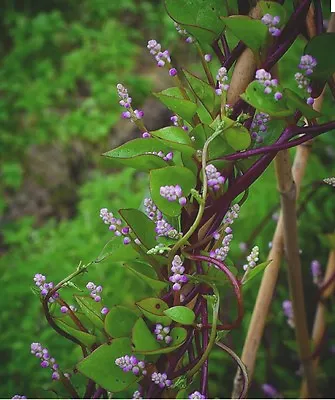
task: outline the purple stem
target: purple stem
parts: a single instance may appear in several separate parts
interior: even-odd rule
[[[316,31],[317,35],[319,35],[324,32],[323,19],[322,5],[320,0],[314,0],[315,19]]]
[[[229,56],[226,59],[223,64],[224,67],[228,70],[231,68],[234,63],[239,57],[246,48],[245,44],[244,43],[240,41],[236,46],[231,52]]]
[[[98,387],[98,388],[94,394],[93,397],[93,399],[97,399],[101,397],[103,393],[104,389],[102,387]]]
[[[230,51],[229,47],[225,34],[222,34],[220,39],[221,41],[222,46],[224,51],[225,57],[226,60],[229,55],[230,55]]]
[[[214,41],[212,44],[212,47],[221,64],[223,65],[225,61],[225,58],[218,44],[218,41]]]
[[[209,364],[208,357],[205,362],[203,364],[201,368],[201,374],[200,381],[201,393],[206,397],[204,398],[208,398],[208,368]],[[201,323],[206,326],[208,325],[208,318],[207,303],[206,299],[202,298],[201,311]],[[208,328],[205,328],[202,332],[202,347],[204,352],[207,347],[208,345],[208,338],[209,332]]]

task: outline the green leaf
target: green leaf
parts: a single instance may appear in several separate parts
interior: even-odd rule
[[[93,324],[95,326],[100,330],[104,330],[104,323],[101,317],[101,311],[102,307],[100,303],[99,302],[95,302],[92,297],[86,296],[82,296],[74,295],[74,297],[83,312],[87,317]]]
[[[131,354],[131,342],[129,338],[119,338],[113,340],[111,344],[105,344],[101,346],[92,353],[77,364],[77,368],[80,373],[91,379],[106,390],[113,392],[121,392],[140,379],[130,372],[126,373],[114,363],[116,359],[127,354]]]
[[[72,321],[70,317],[66,315],[63,317],[54,319],[56,324],[62,329],[77,339],[83,344],[88,347],[90,347],[95,343],[97,342],[97,337],[93,335],[74,328],[68,324],[68,318]]]
[[[189,72],[185,70],[184,71],[185,76],[195,95],[202,103],[206,107],[209,112],[213,112],[215,105],[215,97],[216,97],[214,88],[204,81]]]
[[[305,117],[310,119],[319,117],[321,114],[315,110],[310,106],[297,94],[293,91],[287,88],[286,87],[283,91],[283,92],[285,96],[287,106],[295,112],[297,110],[301,111],[302,113]]]
[[[139,257],[139,255],[136,250],[135,250],[129,245],[125,246],[121,238],[115,237],[106,243],[103,249],[95,261],[96,262],[100,262],[111,256],[113,257],[113,262],[126,261],[134,260]]]
[[[146,355],[166,354],[174,351],[182,345],[185,341],[187,337],[187,330],[184,328],[180,327],[176,327],[171,330],[170,336],[171,334],[172,340],[171,345],[167,347],[161,347],[155,350],[147,351],[142,351],[139,353]],[[135,353],[137,352],[136,350]]]
[[[249,271],[244,282],[243,283],[243,289],[247,288],[250,284],[251,279],[252,280],[258,275],[263,272],[266,267],[271,263],[271,260],[267,261],[257,265]]]
[[[183,389],[179,390],[176,396],[176,399],[186,399],[188,394],[187,393],[186,389]]]
[[[304,54],[312,55],[317,61],[317,64],[314,70],[313,74],[309,75],[311,79],[316,79],[322,81],[326,81],[335,71],[335,59],[334,55],[335,45],[335,33],[323,33],[312,38],[307,44],[304,50]]]
[[[264,88],[258,81],[252,81],[248,86],[244,94],[241,94],[240,97],[258,110],[266,113],[274,117],[283,117],[290,116],[294,114],[294,112],[286,106],[285,95],[281,100],[277,101],[274,98],[273,94],[264,94]]]
[[[178,150],[182,153],[192,155],[195,151],[193,144],[189,136],[185,130],[179,127],[173,126],[169,126],[163,128],[156,131],[151,132],[151,135],[161,141],[166,145],[172,149]]]
[[[146,283],[153,289],[158,292],[166,288],[167,284],[167,282],[162,281],[158,280],[156,275],[152,267],[147,264],[146,264],[139,262],[134,262],[130,264],[125,264],[125,267],[132,272]],[[155,279],[151,276],[154,275],[156,279]]]
[[[160,187],[168,185],[181,185],[183,196],[187,197],[190,193],[191,189],[195,187],[196,183],[196,177],[190,170],[184,167],[175,166],[152,170],[150,174],[150,186],[151,196],[154,202],[163,213],[172,216],[179,216],[182,208],[178,201],[171,202],[160,195]]]
[[[146,298],[136,303],[137,306],[147,319],[155,323],[161,323],[164,325],[170,325],[172,319],[164,315],[164,311],[169,308],[167,304],[162,300],[158,298]]]
[[[154,138],[137,138],[126,143],[114,149],[103,154],[106,157],[110,158],[117,163],[144,171],[148,171],[154,168],[160,168],[169,164],[159,156],[149,153],[162,151],[166,154],[171,150],[161,143],[161,142]]]
[[[190,325],[194,323],[195,317],[194,311],[184,306],[176,306],[164,311],[164,314],[171,318],[174,321],[180,323],[184,325]]]
[[[280,17],[280,21],[279,26],[282,26],[286,24],[287,20],[287,13],[284,7],[280,4],[276,2],[272,1],[259,1],[257,5],[260,7],[263,16],[268,13],[272,15],[273,16],[278,16]]]
[[[220,19],[220,16],[227,15],[227,11],[225,6],[225,2],[221,0],[205,0],[165,0],[165,5],[167,12],[172,19],[179,24],[183,25],[185,29],[202,43],[211,44],[223,32],[224,25]]]
[[[261,47],[265,44],[268,32],[268,28],[260,21],[247,16],[232,16],[228,17],[222,18],[227,28],[248,47],[255,53],[258,53]]]
[[[197,108],[197,104],[189,100],[172,95],[168,94],[166,90],[158,93],[154,93],[155,96],[168,108],[176,114],[187,121],[192,123],[192,119],[196,112]]]
[[[246,128],[241,125],[239,126],[234,126],[224,130],[223,135],[229,145],[236,151],[244,150],[249,147],[251,142],[251,138],[249,132]]]
[[[155,223],[146,216],[142,211],[135,209],[120,209],[119,213],[129,226],[134,232],[137,237],[146,248],[149,249],[153,248],[157,243],[156,238],[155,227]]]
[[[106,333],[110,335],[112,338],[116,338],[123,337],[131,335],[132,329],[135,323],[138,318],[136,312],[126,307],[118,305],[111,308],[108,314],[106,315],[104,323]]]
[[[136,322],[132,330],[132,341],[134,348],[134,352],[144,354],[145,352],[157,350],[161,348],[159,343],[142,318],[139,318]]]

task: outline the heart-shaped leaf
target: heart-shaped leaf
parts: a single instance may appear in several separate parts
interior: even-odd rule
[[[92,297],[86,296],[82,296],[74,295],[74,297],[76,301],[80,307],[82,311],[93,324],[95,326],[100,330],[102,331],[104,328],[104,323],[101,317],[101,311],[102,307],[101,303],[97,302],[94,301]]]
[[[106,317],[104,322],[105,326],[105,330],[107,334],[108,334],[113,338],[125,337],[131,335],[132,329],[135,323],[138,318],[138,314],[134,311],[126,307],[122,306],[113,306],[110,310]]]
[[[209,112],[213,112],[215,105],[215,99],[216,95],[215,94],[214,88],[204,81],[189,72],[184,69],[184,73],[187,80],[195,95],[202,103],[206,107]]]
[[[190,325],[194,323],[195,317],[193,310],[183,306],[176,306],[164,311],[164,314],[171,318],[174,321],[180,323],[184,325]]]
[[[97,337],[89,333],[76,329],[69,325],[69,319],[71,319],[68,315],[62,316],[64,317],[54,319],[56,324],[62,329],[77,339],[83,344],[88,347],[90,347],[95,343],[97,342]]]
[[[151,153],[161,151],[166,154],[171,150],[155,138],[137,138],[126,143],[114,149],[103,154],[105,156],[111,159],[118,164],[124,165],[144,171],[148,171],[154,168],[160,168],[169,164],[159,156]]]
[[[162,186],[173,185],[173,186],[178,185],[182,188],[182,195],[186,197],[190,194],[192,188],[194,188],[196,184],[196,177],[190,170],[184,167],[175,166],[152,170],[150,174],[150,186],[151,196],[154,202],[163,213],[172,216],[178,216],[181,212],[182,208],[178,201],[171,202],[160,195],[160,189]]]
[[[239,39],[248,47],[255,53],[259,52],[260,48],[264,46],[266,42],[268,32],[268,28],[260,21],[247,16],[242,16],[233,16],[227,17],[222,19],[228,29]]]
[[[334,55],[335,43],[335,33],[324,33],[313,37],[307,44],[305,48],[304,53],[312,56],[317,60],[317,64],[311,77],[312,79],[316,79],[322,81],[326,81],[335,71],[335,59]]]
[[[132,330],[132,341],[135,353],[143,354],[147,352],[156,350],[161,348],[159,343],[142,318],[139,318],[136,322]]]
[[[172,339],[171,345],[167,347],[161,347],[158,349],[150,351],[141,351],[140,353],[145,355],[166,354],[174,351],[182,345],[185,341],[187,337],[187,330],[184,328],[180,327],[176,327],[171,330],[170,337],[171,335]]]
[[[155,230],[155,223],[146,216],[142,211],[135,209],[122,209],[118,211],[122,217],[127,223],[131,229],[132,229],[136,236],[147,249],[153,248],[157,243],[155,237],[156,237]]]
[[[143,314],[147,319],[154,323],[161,323],[164,325],[171,325],[171,318],[164,315],[164,311],[169,308],[167,304],[162,300],[158,298],[146,298],[136,303],[137,306]]]
[[[130,338],[119,338],[113,340],[111,344],[105,344],[99,347],[92,353],[77,364],[77,368],[80,373],[91,379],[106,390],[116,393],[122,391],[140,379],[130,372],[126,373],[119,367],[115,364],[115,360],[120,357],[131,354],[131,343]]]
[[[249,147],[251,142],[251,138],[249,133],[247,129],[241,125],[239,126],[234,126],[224,130],[223,135],[229,146],[230,146],[236,151],[244,150]]]
[[[156,131],[151,131],[151,135],[161,141],[167,146],[171,148],[179,151],[184,154],[192,155],[195,151],[193,144],[189,136],[185,130],[179,127],[173,126],[169,126],[163,128]]]
[[[157,279],[157,275],[155,280],[152,276],[152,274],[156,275],[152,268],[148,265],[143,263],[138,262],[134,262],[130,264],[125,264],[125,267],[146,283],[153,289],[158,292],[166,288],[167,284],[167,282],[161,281]]]
[[[176,94],[172,95],[171,88],[158,93],[154,93],[155,96],[168,108],[176,114],[187,121],[192,123],[192,119],[196,112],[197,108],[197,104],[187,99],[181,98],[179,93],[177,96]]]
[[[286,106],[285,95],[281,100],[277,101],[274,98],[273,94],[264,94],[264,87],[258,81],[252,81],[248,86],[244,94],[241,94],[240,97],[258,110],[266,113],[274,117],[284,117],[289,116],[294,114],[294,112]]]
[[[223,32],[224,25],[219,17],[227,15],[227,10],[224,1],[220,0],[170,0],[165,0],[165,4],[167,12],[174,21],[181,25],[192,35],[202,43],[211,44]]]

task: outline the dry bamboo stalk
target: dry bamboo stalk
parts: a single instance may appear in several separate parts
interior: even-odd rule
[[[323,301],[328,298],[334,293],[335,289],[335,282],[333,282],[323,293],[317,307],[313,326],[312,339],[314,344],[314,348],[318,348],[320,345],[326,329],[326,309],[325,305]],[[332,250],[329,255],[324,279],[324,283],[328,281],[335,271],[335,250]],[[301,387],[300,396],[301,398],[305,398],[307,395],[307,385],[305,380],[304,380]],[[316,357],[313,361],[313,367],[316,372],[319,362],[319,357]]]
[[[308,392],[308,398],[317,398],[316,380],[311,355],[311,349],[306,316],[303,288],[302,272],[299,251],[296,206],[296,188],[293,179],[290,164],[290,158],[288,150],[280,151],[275,160],[275,164],[278,187],[278,191],[280,192],[283,221],[284,245],[287,262],[287,269],[290,294],[294,316],[294,325],[299,356],[303,369],[303,373],[307,384]]]

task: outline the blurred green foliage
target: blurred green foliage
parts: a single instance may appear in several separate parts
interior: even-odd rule
[[[149,92],[150,84],[135,71],[147,39],[164,37],[165,42],[174,37],[173,24],[168,21],[161,2],[126,0],[121,2],[85,0],[79,5],[73,1],[34,2],[19,10],[9,1],[3,14],[1,30],[5,39],[0,50],[2,65],[0,72],[0,148],[2,188],[19,189],[24,175],[24,154],[31,144],[62,142],[78,139],[97,144],[106,150],[107,138],[120,113],[115,87],[118,81],[125,81],[137,101],[141,102]],[[55,397],[48,389],[50,385],[49,371],[40,369],[37,359],[30,354],[30,342],[39,341],[48,347],[63,369],[70,369],[81,354],[74,346],[57,335],[46,323],[37,297],[31,291],[33,274],[40,272],[55,283],[74,270],[80,261],[86,263],[96,258],[104,245],[110,238],[110,233],[99,217],[99,208],[106,207],[114,211],[122,207],[139,207],[145,194],[146,176],[127,169],[120,173],[109,175],[103,171],[97,172],[79,189],[75,218],[59,222],[50,219],[43,227],[36,228],[32,216],[2,226],[3,253],[0,259],[2,286],[0,317],[1,332],[0,337],[0,397],[8,398],[17,393],[32,397]],[[334,138],[329,134],[316,141],[302,190],[302,201],[307,196],[312,196],[303,210],[299,225],[309,321],[312,322],[317,293],[309,272],[309,262],[317,257],[325,267],[328,250],[321,235],[334,229],[335,202],[333,189],[323,184],[314,190],[313,182],[334,174]],[[265,382],[272,383],[288,397],[297,396],[300,378],[294,373],[299,368],[294,341],[294,332],[288,327],[280,304],[288,296],[286,275],[283,267],[259,355],[251,396],[261,396],[259,385]],[[259,236],[253,234],[255,228],[278,202],[273,166],[254,185],[238,220],[234,224],[234,239],[231,257],[241,268],[244,257],[238,245],[250,238],[249,249],[256,244],[261,248],[261,261],[265,260],[276,222],[271,218]],[[104,298],[107,305],[130,303],[144,296],[148,289],[145,284],[108,258],[76,282],[83,288],[88,280],[99,282],[104,286]],[[236,368],[230,359],[220,350],[215,350],[210,358],[210,396],[229,397]],[[240,354],[258,287],[256,283],[245,295],[246,314],[242,328],[227,336],[227,342]],[[329,379],[335,366],[334,358],[329,351],[329,344],[334,342],[335,331],[332,327],[328,333],[320,375],[323,393],[331,393]],[[303,46],[300,41],[285,56],[296,59]],[[327,91],[325,109],[330,114],[334,105]],[[0,215],[6,206],[4,200],[0,198]],[[293,71],[280,71],[289,80]],[[228,295],[226,299],[228,309],[232,302]]]

